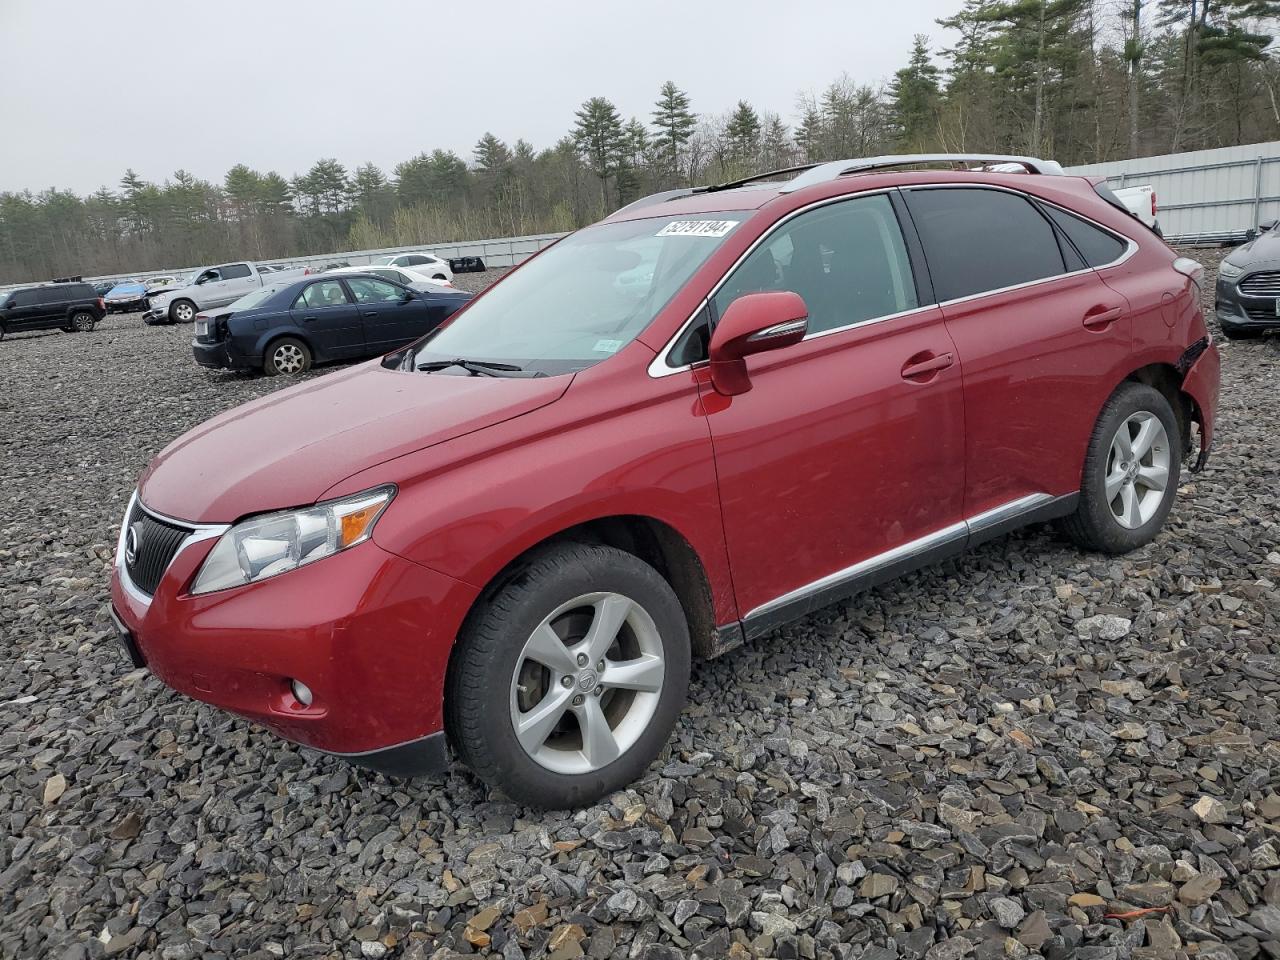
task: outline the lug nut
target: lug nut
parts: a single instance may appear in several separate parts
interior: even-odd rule
[[[578,695],[573,698],[573,706],[579,706],[583,704],[585,698],[581,695]]]
[[[585,666],[587,663],[589,658],[584,654],[579,654],[576,659],[578,666]]]
[[[603,672],[605,668],[605,662],[602,658],[597,664],[596,668],[597,672]]]
[[[598,698],[601,697],[603,690],[603,686],[597,686],[594,691],[594,695]]]
[[[562,686],[569,688],[573,686],[573,678],[568,676],[564,676],[561,681]]]

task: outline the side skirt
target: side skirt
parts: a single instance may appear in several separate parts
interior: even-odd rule
[[[1054,497],[1044,493],[1028,496],[868,559],[783,595],[749,612],[742,620],[739,635],[736,623],[719,627],[717,633],[724,638],[755,639],[830,604],[922,568],[956,556],[968,549],[1024,526],[1070,515],[1077,508],[1079,493]],[[713,655],[718,655],[737,643],[718,647]]]

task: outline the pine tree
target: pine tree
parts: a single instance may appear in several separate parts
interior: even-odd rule
[[[733,163],[741,172],[751,172],[754,166],[760,143],[761,124],[759,116],[749,103],[740,99],[729,117],[725,132],[728,140],[730,156]]]
[[[928,37],[919,34],[914,37],[912,49],[907,66],[897,71],[889,92],[893,121],[897,141],[907,152],[922,152],[935,141],[937,117],[941,98],[939,69],[932,63],[928,48]]]
[[[474,161],[477,167],[482,173],[495,177],[505,172],[512,159],[512,155],[510,149],[492,133],[486,132],[477,143],[473,151]]]
[[[573,133],[574,143],[596,177],[600,180],[601,198],[604,209],[609,207],[607,180],[617,172],[624,158],[625,140],[620,117],[615,106],[604,97],[594,97],[587,100],[575,114],[577,121]]]
[[[652,117],[657,131],[653,145],[654,152],[661,160],[664,174],[671,178],[678,178],[682,169],[681,156],[696,127],[696,118],[690,110],[690,98],[670,81],[663,83]]]

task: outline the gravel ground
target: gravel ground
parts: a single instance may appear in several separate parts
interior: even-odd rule
[[[1167,529],[1152,546],[1124,558],[1083,555],[1041,527],[826,610],[714,662],[700,664],[669,751],[634,788],[578,813],[538,814],[490,794],[456,764],[443,781],[394,782],[290,745],[241,720],[183,698],[121,662],[106,613],[109,563],[124,504],[143,465],[166,441],[218,411],[279,387],[279,380],[200,371],[189,358],[189,327],[147,328],[134,316],[111,318],[91,335],[31,334],[0,343],[0,528],[0,825],[0,957],[343,957],[666,958],[1143,958],[1280,956],[1280,669],[1277,624],[1280,619],[1280,431],[1274,414],[1280,342],[1225,343],[1220,439],[1208,471],[1187,479]]]

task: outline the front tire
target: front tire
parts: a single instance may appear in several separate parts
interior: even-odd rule
[[[189,300],[182,299],[174,302],[170,307],[168,312],[171,322],[180,322],[184,323],[193,321],[197,311],[195,305]]]
[[[96,319],[93,314],[87,311],[77,311],[70,317],[71,321],[70,328],[76,332],[91,332],[96,325]]]
[[[637,779],[662,749],[686,700],[690,667],[690,643],[685,615],[673,590],[657,571],[630,553],[598,544],[564,543],[541,550],[484,600],[468,621],[451,658],[446,687],[446,730],[459,756],[481,778],[519,802],[542,808],[561,809],[589,804]]]
[[[1147,544],[1159,533],[1172,506],[1180,477],[1181,429],[1166,396],[1151,386],[1130,381],[1122,384],[1107,401],[1096,423],[1085,460],[1079,504],[1075,513],[1063,521],[1064,530],[1080,547],[1112,554],[1122,554]]]
[[[272,342],[267,348],[264,359],[264,371],[270,375],[296,375],[306,372],[312,366],[313,358],[311,350],[305,342],[293,337],[283,337]]]

